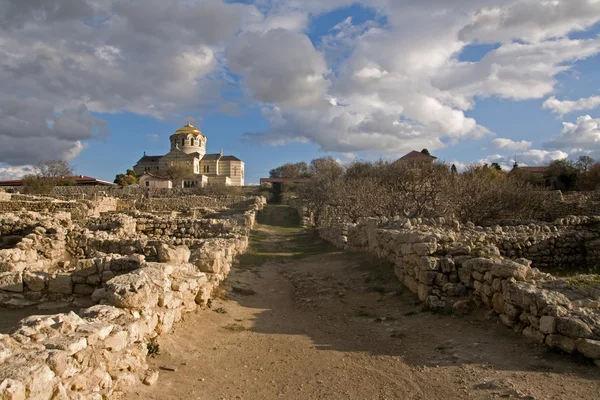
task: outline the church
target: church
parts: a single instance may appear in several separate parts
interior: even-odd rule
[[[231,186],[244,186],[244,162],[234,156],[228,155],[223,155],[223,152],[212,154],[206,154],[207,138],[201,131],[192,125],[188,118],[188,123],[170,136],[170,151],[162,156],[150,156],[145,154],[137,163],[133,169],[139,179],[140,186],[154,188],[172,188],[174,184],[167,177],[169,168],[177,164],[188,164],[193,171],[193,175],[185,179],[181,183],[182,187],[203,187],[209,184],[217,184]]]

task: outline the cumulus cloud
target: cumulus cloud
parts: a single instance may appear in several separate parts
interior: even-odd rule
[[[498,149],[511,150],[509,151],[520,150],[526,150],[532,146],[532,142],[523,140],[519,141],[514,141],[510,139],[506,138],[497,138],[491,141],[492,146]]]
[[[321,106],[325,104],[325,96],[329,83],[324,75],[329,71],[323,55],[316,50],[309,38],[305,35],[278,28],[265,33],[249,32],[239,35],[227,50],[228,66],[233,72],[243,76],[245,85],[253,98],[261,102],[284,106],[304,108]]]
[[[500,42],[509,42],[513,40],[523,40],[535,42],[550,38],[561,37],[573,31],[583,30],[597,22],[600,18],[600,2],[593,0],[557,0],[551,1],[529,0],[520,0],[506,6],[497,6],[480,9],[474,16],[472,22],[460,30],[459,39],[469,42],[473,41],[493,43]]]
[[[242,88],[246,101],[261,106],[270,126],[263,132],[248,132],[246,140],[277,144],[289,142],[314,142],[326,151],[400,153],[417,148],[440,149],[470,138],[480,138],[492,133],[467,113],[480,98],[493,97],[515,100],[544,98],[555,90],[558,75],[570,69],[577,61],[600,54],[600,38],[570,39],[569,33],[587,29],[600,20],[600,2],[593,0],[452,0],[357,1],[375,9],[376,20],[357,23],[350,17],[331,29],[324,37],[313,41],[306,34],[314,16],[358,2],[354,0],[261,0],[249,5],[222,0],[149,0],[136,2],[116,0],[0,0],[0,86],[0,156],[13,166],[41,156],[29,143],[43,143],[56,154],[75,156],[91,140],[107,134],[101,122],[90,113],[129,112],[163,118],[210,110],[238,116],[240,98],[226,103],[220,95],[225,90]],[[460,61],[460,55],[468,45],[495,42],[500,46],[475,62]],[[530,142],[495,140],[496,148],[521,152],[529,148]]]
[[[600,106],[600,96],[593,96],[586,98],[582,98],[575,101],[564,100],[562,101],[557,99],[556,97],[552,96],[546,100],[543,104],[543,108],[549,109],[554,113],[558,114],[562,116],[569,113],[574,111],[591,110],[599,106]]]
[[[21,166],[17,167],[7,166],[3,166],[0,163],[0,180],[14,180],[23,178],[26,175],[33,174],[34,170],[32,166]]]
[[[16,165],[50,157],[75,156],[86,146],[85,142],[106,135],[106,124],[92,116],[89,112],[130,112],[164,118],[220,102],[220,91],[228,83],[212,77],[221,70],[219,56],[224,42],[230,39],[239,31],[246,13],[257,10],[253,5],[229,4],[220,0],[206,0],[199,2],[186,2],[175,0],[148,0],[140,3],[116,0],[0,0],[0,84],[3,89],[0,99],[0,159],[9,164]]]
[[[576,123],[564,122],[562,132],[558,135],[552,137],[549,141],[544,144],[544,147],[552,149],[567,149],[574,153],[591,153],[596,157],[600,157],[600,119],[587,115],[577,118]]]
[[[531,149],[526,151],[518,152],[516,154],[510,155],[493,154],[481,159],[476,163],[481,164],[486,164],[490,165],[493,163],[497,163],[501,166],[503,170],[511,170],[515,161],[521,166],[544,166],[549,164],[556,160],[567,158],[569,154],[562,151],[550,151],[538,149]]]

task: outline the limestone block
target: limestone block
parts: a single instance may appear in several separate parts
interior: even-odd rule
[[[426,285],[422,283],[419,283],[418,288],[418,293],[419,300],[423,301],[427,300],[426,299],[431,293],[433,289],[431,286]]]
[[[425,271],[438,271],[440,268],[439,258],[427,256],[423,256],[419,258],[419,262],[418,265],[420,270]]]
[[[104,322],[91,322],[93,323],[88,323],[81,325],[77,327],[76,332],[88,335],[95,335],[99,340],[103,340],[107,338],[109,334],[113,331],[114,325]]]
[[[413,243],[412,246],[413,250],[417,255],[424,256],[432,254],[437,250],[437,244],[434,242],[427,242],[423,243]]]
[[[113,334],[109,336],[105,339],[103,343],[105,348],[110,350],[114,352],[118,352],[124,349],[128,346],[128,335],[126,331],[121,331]]]
[[[149,386],[153,386],[158,382],[159,376],[159,371],[155,370],[148,370],[144,378],[143,382],[144,384]]]
[[[111,305],[122,308],[136,309],[140,310],[154,307],[158,303],[159,291],[152,279],[142,270],[138,270],[131,273],[114,277],[110,281],[106,282],[106,300]]]
[[[69,294],[73,294],[73,283],[69,275],[54,274],[49,277],[48,286],[48,291],[54,293]]]
[[[67,336],[63,335],[58,337],[52,338],[44,343],[45,347],[50,350],[55,349],[64,351],[70,356],[86,348],[87,346],[87,339],[82,336],[69,335]]]
[[[448,273],[452,272],[456,270],[456,266],[454,260],[451,258],[445,257],[447,258],[443,258],[439,259],[440,272],[444,273]]]
[[[561,306],[571,310],[572,306],[571,301],[564,295],[556,291],[541,289],[535,293],[536,304],[538,311],[543,313],[544,310],[546,310],[548,306]]]
[[[565,336],[576,339],[579,338],[589,338],[593,336],[592,331],[588,325],[580,319],[576,317],[560,317],[556,319],[556,328],[559,333]]]
[[[502,293],[494,293],[492,297],[492,304],[495,312],[499,314],[505,313],[504,312],[504,299]]]
[[[25,272],[23,275],[23,280],[29,290],[34,291],[41,291],[45,289],[46,282],[48,274],[41,272]]]
[[[0,398],[4,400],[26,400],[26,389],[25,385],[21,382],[13,379],[5,379],[0,382]]]
[[[436,286],[442,288],[445,284],[449,283],[449,279],[447,275],[443,273],[437,273],[435,277],[434,284]]]
[[[403,282],[405,286],[409,288],[409,289],[412,293],[417,294],[418,292],[418,285],[419,285],[416,279],[408,275],[405,275],[404,280]]]
[[[546,336],[543,333],[536,329],[531,326],[527,326],[522,332],[524,336],[536,343],[543,344]]]
[[[158,249],[158,257],[160,262],[165,262],[177,264],[187,263],[190,259],[191,254],[190,249],[186,246],[180,246],[174,247],[163,243]]]
[[[96,305],[80,311],[81,316],[85,318],[92,319],[96,319],[96,322],[111,322],[122,316],[126,314],[124,310],[108,305]]]
[[[68,352],[59,350],[51,350],[46,362],[50,368],[56,375],[62,379],[67,379],[72,377],[76,374],[81,371],[81,366],[77,362]]]
[[[426,307],[430,310],[441,310],[445,308],[446,306],[446,302],[442,301],[439,297],[431,295],[426,297],[425,302]]]
[[[573,353],[577,348],[575,339],[558,334],[551,334],[547,335],[545,343],[552,348],[559,348],[564,351],[568,353]]]
[[[421,270],[419,273],[419,282],[429,286],[433,285],[433,283],[437,275],[437,271],[425,271]]]
[[[512,277],[519,281],[524,281],[527,275],[528,267],[518,263],[509,260],[505,260],[501,263],[495,263],[491,268],[491,272],[493,276],[503,278],[508,278]]]
[[[23,292],[24,287],[23,286],[23,277],[21,272],[4,272],[0,274],[0,290],[12,292]]]
[[[600,341],[596,340],[584,339],[577,339],[576,342],[577,350],[584,355],[589,358],[594,359],[600,359]]]
[[[541,331],[546,334],[552,334],[556,333],[556,318],[552,316],[542,316],[540,319],[540,331]]]
[[[74,294],[85,295],[90,295],[95,291],[95,287],[91,285],[85,284],[74,284],[73,288],[73,292]]]
[[[493,260],[487,258],[480,257],[476,258],[472,258],[463,262],[462,265],[464,269],[465,267],[483,274],[488,271],[489,271],[493,264]]]

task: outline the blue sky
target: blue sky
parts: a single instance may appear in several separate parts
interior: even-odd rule
[[[587,154],[600,160],[600,2],[589,0],[542,2],[530,0],[437,0],[363,1],[269,0],[234,2],[215,0],[78,0],[20,1],[0,0],[0,82],[4,89],[0,96],[0,179],[15,178],[30,171],[30,166],[44,159],[69,158],[78,173],[113,181],[115,175],[131,168],[144,152],[157,156],[168,151],[168,137],[190,117],[208,138],[208,151],[235,155],[246,162],[246,184],[256,183],[277,165],[330,155],[344,163],[357,159],[395,159],[414,149],[427,148],[440,159],[462,167],[470,163],[498,162],[509,169],[515,156],[521,165],[544,165],[556,159]]]

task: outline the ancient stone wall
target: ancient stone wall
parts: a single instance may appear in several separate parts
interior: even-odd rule
[[[572,218],[567,221],[557,221],[556,225],[542,225],[515,227],[489,227],[461,226],[458,221],[436,220],[410,220],[398,218],[394,220],[372,218],[362,220],[357,224],[340,224],[323,229],[321,233],[324,238],[349,250],[368,252],[393,264],[397,278],[431,309],[442,309],[452,305],[458,311],[472,302],[484,304],[496,313],[503,324],[520,332],[535,342],[558,348],[569,353],[580,352],[600,366],[600,282],[594,276],[565,279],[559,279],[533,268],[530,260],[521,257],[515,249],[517,244],[527,251],[540,240],[548,243],[570,235],[561,236],[560,224],[567,225],[576,233],[585,224],[598,222],[598,218]],[[501,243],[505,254],[511,254],[512,260],[501,254],[497,243]],[[458,301],[468,296],[471,300]]]
[[[183,314],[207,303],[213,290],[228,274],[237,254],[245,251],[248,245],[248,234],[263,203],[261,199],[245,199],[238,208],[228,209],[208,220],[174,218],[170,216],[154,217],[135,211],[130,214],[106,213],[73,221],[70,213],[52,215],[35,213],[0,214],[2,246],[0,250],[0,302],[7,306],[18,307],[59,300],[79,304],[78,299],[95,305],[75,313],[35,316],[22,319],[11,335],[0,335],[0,398],[19,399],[23,398],[106,399],[114,398],[122,387],[136,385],[140,380],[147,384],[155,384],[159,371],[149,371],[146,358],[156,336],[167,333]],[[43,254],[42,245],[68,255],[72,258],[59,260],[56,254]]]

